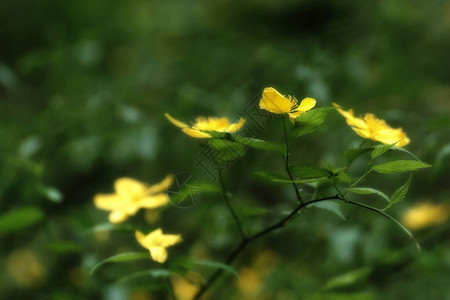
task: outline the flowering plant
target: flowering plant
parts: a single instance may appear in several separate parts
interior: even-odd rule
[[[167,248],[182,242],[181,234],[164,234],[159,226],[147,235],[138,230],[134,233],[138,243],[149,250],[150,254],[130,253],[126,260],[138,258],[149,257],[164,267],[150,272],[154,276],[164,276],[169,278],[169,283],[177,281],[176,277],[180,276],[188,279],[192,287],[189,293],[183,293],[183,300],[190,293],[192,299],[200,299],[208,292],[216,281],[225,273],[237,274],[233,267],[235,260],[255,241],[290,224],[306,208],[330,202],[337,204],[327,207],[341,216],[338,203],[354,206],[375,213],[388,219],[401,229],[413,242],[420,252],[420,247],[410,230],[387,212],[391,206],[405,199],[407,192],[412,180],[412,175],[406,176],[404,182],[390,197],[384,192],[371,186],[366,180],[369,174],[376,173],[380,174],[407,173],[423,168],[431,167],[403,148],[411,141],[401,128],[392,128],[383,120],[376,118],[372,113],[356,118],[352,110],[345,111],[337,103],[330,107],[316,107],[316,100],[307,96],[300,102],[293,96],[285,96],[272,87],[264,88],[258,104],[260,109],[275,114],[281,115],[283,129],[280,133],[280,141],[269,142],[244,135],[246,119],[240,117],[235,123],[226,118],[208,117],[200,117],[190,126],[166,113],[166,118],[190,137],[205,139],[206,146],[217,153],[216,173],[219,179],[217,185],[230,216],[236,227],[236,240],[240,241],[222,262],[176,260],[168,255]],[[254,172],[254,175],[261,177],[270,183],[286,184],[292,188],[295,199],[295,203],[287,213],[278,215],[278,220],[267,226],[255,231],[244,224],[244,217],[235,208],[237,204],[230,196],[223,173],[232,162],[244,156],[248,148],[282,154],[285,175],[275,174],[266,170]],[[314,165],[296,165],[291,163],[291,157],[297,154],[290,151],[293,140],[315,132],[323,125],[328,114],[335,110],[343,116],[350,127],[359,137],[382,144],[373,144],[369,146],[349,149],[347,156],[348,160],[346,165],[338,167],[325,163]],[[140,209],[153,209],[164,206],[169,203],[168,190],[173,181],[173,175],[168,175],[160,184],[148,187],[144,184],[129,178],[118,179],[115,184],[115,194],[100,194],[94,197],[94,203],[98,208],[111,211],[109,218],[111,222],[122,222]],[[387,203],[382,207],[377,207],[362,201],[351,200],[350,194],[362,195],[373,194],[381,197]],[[348,172],[349,166],[359,157],[365,157],[367,169],[356,177]],[[386,153],[396,151],[413,158],[379,162],[381,156],[387,157]],[[195,264],[206,265],[217,269],[213,272],[205,276],[192,270]],[[106,259],[106,261],[123,261],[125,253],[120,256]],[[170,283],[167,290],[176,297]],[[367,182],[366,186],[361,186],[361,182]],[[178,230],[183,230],[182,224]]]

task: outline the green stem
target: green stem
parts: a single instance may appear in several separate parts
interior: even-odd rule
[[[359,149],[361,149],[365,143],[366,141],[366,139],[363,139],[358,148]]]
[[[362,149],[367,140],[365,139],[364,138],[360,144],[357,149]],[[347,166],[346,168],[348,173],[348,169],[350,169],[350,167],[356,159],[353,159]]]
[[[364,174],[356,181],[352,184],[349,186],[353,187],[355,186],[363,179],[371,172],[371,166],[369,165]]]
[[[226,193],[226,190],[222,174],[221,170],[218,170],[219,178],[221,186],[222,193],[226,204],[236,224],[243,239],[243,240],[247,240],[246,235],[242,227],[242,225],[236,213],[232,207],[228,197]]]
[[[344,195],[337,186],[335,180],[335,178],[332,179],[332,184],[335,189],[338,193],[339,197],[340,196],[343,200],[344,198],[345,193]]]
[[[226,264],[231,264],[247,246],[251,242],[275,230],[283,227],[287,225],[300,210],[311,204],[323,201],[335,199],[341,199],[339,195],[332,196],[300,203],[290,214],[279,221],[278,222],[243,240],[228,257],[224,262]],[[200,299],[202,296],[215,281],[223,273],[224,269],[217,269],[206,282],[199,290],[196,294],[193,299],[196,300]]]
[[[406,227],[393,217],[379,209],[365,204],[349,200],[341,199],[340,198],[341,201],[367,209],[377,213],[383,216],[397,224],[409,237],[414,243],[416,247],[418,252],[421,252],[421,248],[420,245],[413,235]]]
[[[285,121],[286,117],[283,117],[283,125],[285,141],[286,148],[285,163],[285,168],[288,175],[291,181],[295,191],[297,199],[299,203],[302,203],[302,198],[299,192],[297,184],[295,183],[292,175],[289,169],[289,142],[288,142],[286,126]]]
[[[396,219],[383,211],[377,208],[361,203],[349,200],[346,199],[339,189],[335,183],[333,183],[334,186],[336,190],[339,194],[340,196],[339,200],[345,202],[345,203],[355,205],[377,213],[383,216],[392,221],[402,229],[409,237],[414,243],[416,247],[418,252],[421,252],[421,248],[420,245],[411,232],[402,224]]]

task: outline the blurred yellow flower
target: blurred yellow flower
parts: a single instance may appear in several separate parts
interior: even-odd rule
[[[246,299],[249,298],[256,299],[256,297],[250,297],[253,296],[257,296],[257,294],[263,286],[264,281],[262,277],[256,269],[249,267],[243,267],[239,272],[239,276],[240,280],[238,286],[241,292]]]
[[[148,249],[153,260],[162,263],[166,261],[168,255],[166,248],[182,241],[181,235],[171,234],[163,234],[162,230],[159,228],[146,235],[139,231],[136,231],[135,235],[137,240],[141,246]]]
[[[163,181],[150,187],[132,178],[120,178],[115,181],[114,185],[115,193],[111,194],[97,194],[94,198],[94,203],[97,208],[111,211],[109,218],[110,222],[115,223],[119,223],[124,221],[130,216],[135,214],[140,208],[155,208],[160,207],[168,203],[169,197],[166,192],[166,191],[173,181],[173,175],[168,175]]]
[[[167,113],[165,113],[166,118],[174,125],[182,129],[183,132],[188,135],[195,138],[211,138],[211,135],[202,131],[210,131],[225,132],[232,133],[238,131],[244,124],[246,120],[242,118],[236,123],[230,123],[227,118],[205,117],[198,117],[192,127],[174,118]]]
[[[338,104],[334,103],[333,105],[340,114],[345,117],[347,124],[360,136],[366,139],[371,139],[380,142],[384,144],[392,144],[396,143],[395,146],[399,147],[403,147],[409,144],[410,140],[407,136],[405,132],[403,132],[402,128],[393,128],[388,125],[384,120],[376,118],[373,114],[369,113],[365,114],[363,118],[355,117],[352,109],[346,111],[342,109]]]
[[[6,269],[9,273],[13,280],[19,285],[26,287],[33,287],[39,285],[42,281],[45,275],[46,271],[44,266],[38,256],[32,251],[25,248],[15,250],[7,257],[6,262]]]
[[[187,280],[188,277],[174,276],[171,279],[171,280],[176,298],[176,299],[183,300],[191,300],[197,292],[199,289],[199,284],[194,284],[191,280]],[[201,275],[197,274],[199,275],[195,277],[201,277]]]
[[[154,299],[151,295],[149,291],[143,290],[133,290],[128,298],[128,300],[152,300]]]
[[[316,105],[316,100],[308,97],[303,99],[299,104],[298,100],[294,96],[290,96],[286,97],[278,92],[277,90],[271,87],[268,87],[263,90],[262,97],[260,100],[259,105],[260,108],[276,114],[288,114],[291,122],[295,123],[295,118],[301,114],[312,109]]]
[[[83,268],[79,266],[75,266],[68,270],[68,277],[71,284],[76,287],[81,288],[85,284],[87,277],[85,272]]]
[[[416,230],[424,228],[442,223],[448,219],[450,215],[450,205],[444,203],[440,204],[436,204],[429,202],[424,202],[418,204],[411,208],[407,210],[402,214],[401,219],[405,226],[411,229]]]

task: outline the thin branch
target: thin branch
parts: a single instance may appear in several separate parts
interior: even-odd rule
[[[409,237],[414,243],[419,253],[420,251],[421,253],[421,249],[420,245],[411,232],[402,224],[396,219],[383,211],[377,208],[361,203],[349,200],[347,200],[341,192],[337,186],[333,181],[333,185],[338,193],[340,194],[339,200],[345,202],[345,203],[354,205],[370,210],[379,214],[383,216],[397,224]]]
[[[379,209],[365,204],[349,200],[343,199],[338,199],[340,200],[350,204],[358,206],[375,212],[383,216],[397,224],[410,238],[414,243],[419,253],[420,251],[421,253],[421,249],[420,245],[413,235],[406,227],[393,217]]]
[[[302,203],[302,198],[299,192],[298,187],[294,180],[289,168],[289,144],[287,136],[286,126],[285,121],[286,117],[283,117],[283,125],[285,141],[286,148],[285,163],[285,168],[288,175],[291,181],[295,191],[297,199],[299,203]]]
[[[233,217],[234,220],[238,228],[243,239],[243,240],[247,240],[246,235],[242,227],[242,225],[236,213],[232,207],[230,203],[229,199],[226,193],[226,190],[222,174],[221,170],[218,170],[219,178],[221,186],[223,196],[228,208],[228,209]]]
[[[279,221],[278,222],[243,240],[228,257],[224,262],[224,263],[228,265],[232,263],[246,247],[249,243],[275,230],[283,227],[287,225],[295,216],[300,210],[311,204],[323,201],[335,199],[341,199],[339,195],[336,195],[323,198],[300,203],[290,214]],[[223,272],[223,269],[217,269],[211,276],[204,285],[202,285],[200,289],[194,297],[193,299],[196,300],[200,299],[202,296],[215,281]]]
[[[363,175],[352,184],[351,183],[350,187],[354,187],[355,186],[363,179],[368,175],[369,175],[371,171],[370,167],[370,163],[368,167],[366,170]]]

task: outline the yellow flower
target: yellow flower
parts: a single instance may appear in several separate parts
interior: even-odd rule
[[[168,255],[166,248],[182,241],[181,235],[171,234],[163,234],[162,230],[159,228],[150,233],[146,235],[139,231],[136,231],[135,235],[137,240],[141,246],[148,249],[153,260],[162,263],[166,261]]]
[[[114,185],[115,193],[111,194],[97,194],[94,198],[94,203],[97,208],[111,211],[109,218],[110,222],[115,223],[119,223],[124,221],[130,216],[135,214],[140,208],[155,208],[160,207],[168,203],[169,197],[166,192],[166,191],[173,181],[173,175],[168,175],[163,181],[150,187],[132,178],[120,178],[115,181]]]
[[[199,290],[200,285],[195,283],[196,282],[200,283],[203,279],[201,275],[197,273],[190,271],[187,275],[181,276],[171,276],[170,280],[173,286],[174,293],[177,299],[182,300],[191,300]],[[196,277],[199,278],[195,281],[188,277]]]
[[[295,118],[301,114],[312,109],[316,105],[316,100],[308,97],[303,99],[299,104],[298,100],[294,96],[290,96],[286,97],[278,92],[277,90],[271,87],[268,87],[263,90],[262,97],[260,100],[259,105],[260,108],[276,114],[288,114],[291,122],[295,123]]]
[[[211,138],[211,135],[202,131],[210,131],[225,132],[232,133],[238,131],[244,124],[246,120],[242,118],[236,123],[230,123],[228,119],[224,118],[208,117],[209,118],[202,117],[198,117],[195,122],[191,127],[188,125],[174,118],[167,113],[165,113],[166,118],[174,125],[182,129],[183,132],[188,135],[195,138]]]
[[[40,284],[44,278],[46,274],[46,270],[44,265],[35,252],[25,248],[21,248],[13,251],[6,259],[5,264],[5,268],[9,273],[13,280],[19,285],[26,287],[34,287]]]
[[[249,267],[243,267],[239,272],[239,277],[240,279],[238,285],[243,297],[247,299],[249,298],[253,299],[257,299],[258,293],[263,287],[264,282],[264,278],[262,276],[258,271],[253,268]]]
[[[420,203],[404,212],[401,218],[406,227],[415,230],[420,229],[434,225],[442,223],[448,219],[450,215],[450,206],[444,203],[442,204],[436,204],[428,202],[423,202],[425,203]]]
[[[409,144],[410,140],[407,136],[405,132],[403,132],[402,128],[393,128],[388,125],[384,120],[376,118],[373,114],[369,113],[365,114],[363,118],[355,117],[352,109],[346,111],[342,109],[338,104],[334,103],[332,104],[340,114],[345,117],[347,124],[360,136],[366,139],[371,139],[380,142],[384,144],[392,144],[396,143],[395,146],[399,147],[403,147]]]

